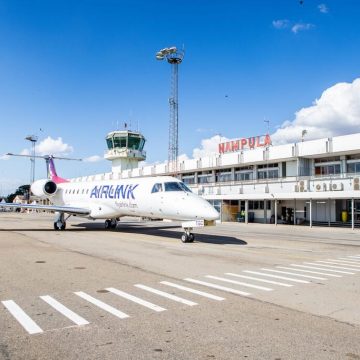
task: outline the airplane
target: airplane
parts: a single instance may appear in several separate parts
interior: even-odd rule
[[[66,230],[66,220],[72,215],[92,219],[105,219],[105,229],[115,229],[119,218],[125,216],[133,216],[157,219],[165,219],[182,221],[184,232],[181,237],[183,243],[193,242],[196,236],[191,232],[193,228],[214,225],[219,216],[215,208],[204,199],[193,193],[185,184],[175,177],[167,176],[141,177],[116,180],[76,181],[71,181],[58,176],[55,167],[53,156],[44,156],[47,163],[48,178],[35,181],[31,185],[31,193],[43,199],[49,199],[52,205],[1,203],[0,207],[46,210],[55,212],[54,230]]]

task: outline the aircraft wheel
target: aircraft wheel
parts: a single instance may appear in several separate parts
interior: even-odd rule
[[[195,238],[195,235],[192,233],[190,233],[188,237],[188,239],[189,237],[188,242],[193,242]]]
[[[110,229],[111,227],[111,220],[106,220],[105,223],[105,229]]]
[[[189,237],[185,232],[183,235],[182,233],[181,240],[184,244],[185,243],[189,242]]]
[[[54,222],[54,230],[57,230],[55,231],[60,230],[58,226],[57,222]]]
[[[110,222],[110,226],[113,230],[114,229],[117,227],[117,220],[116,219],[112,219]]]
[[[60,227],[60,230],[65,230],[66,228],[66,222],[63,222]]]

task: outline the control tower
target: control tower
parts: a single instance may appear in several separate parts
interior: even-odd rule
[[[146,152],[143,150],[145,142],[144,136],[138,132],[129,130],[111,131],[106,137],[107,147],[108,149],[104,157],[112,162],[112,173],[118,173],[124,170],[130,170],[138,167],[138,162],[146,160]]]

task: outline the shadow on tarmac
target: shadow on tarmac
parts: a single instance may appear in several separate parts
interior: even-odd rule
[[[134,223],[118,223],[116,229],[106,230],[108,232],[115,232],[130,233],[147,235],[172,238],[179,240],[183,232],[181,231],[173,231],[169,229],[178,229],[181,227],[177,225],[162,225],[148,226],[144,224]],[[248,245],[245,241],[234,237],[214,235],[208,234],[200,234],[195,232],[195,242],[207,243],[214,244],[223,245],[227,244],[240,245]],[[105,231],[102,223],[83,223],[81,224],[77,224],[72,226],[79,227],[84,227],[88,230],[98,231],[96,230]]]
[[[105,229],[103,223],[99,222],[92,223],[87,223],[71,224],[64,232],[76,232],[89,231],[130,233],[172,238],[180,241],[180,238],[183,232],[181,231],[173,231],[170,229],[180,229],[180,225],[159,225],[149,226],[143,223],[119,223],[115,229]],[[204,243],[223,245],[229,244],[236,245],[247,245],[246,241],[233,237],[219,235],[205,234],[200,234],[195,232],[195,242]],[[63,231],[56,231],[51,227],[48,228],[37,229],[35,228],[0,228],[0,232],[11,231],[44,232],[53,232],[60,235]]]

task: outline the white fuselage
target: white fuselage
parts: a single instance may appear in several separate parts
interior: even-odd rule
[[[66,182],[58,184],[58,189],[55,195],[51,197],[51,201],[56,205],[65,206],[70,206],[89,209],[91,214],[87,217],[94,219],[104,219],[115,218],[123,216],[137,216],[155,218],[160,218],[178,220],[195,220],[199,219],[208,220],[216,220],[219,216],[218,212],[204,199],[190,192],[178,187],[184,186],[178,179],[167,176],[165,177],[149,177],[114,180],[70,182]]]

